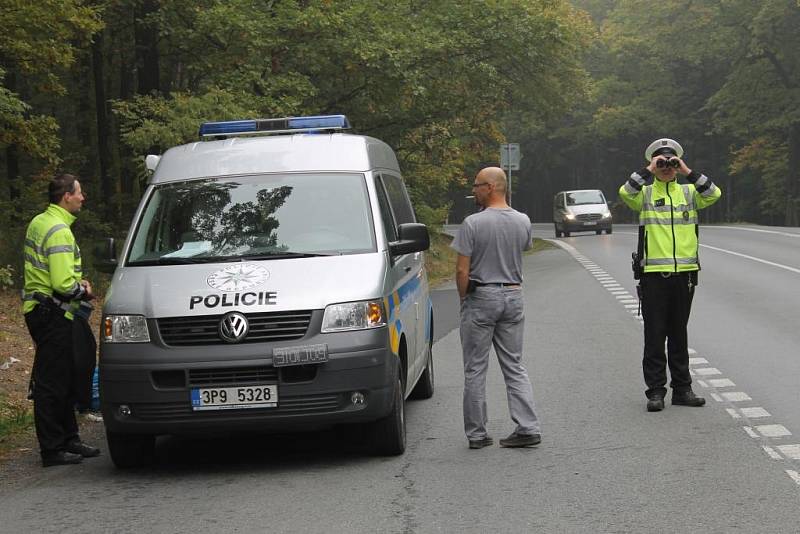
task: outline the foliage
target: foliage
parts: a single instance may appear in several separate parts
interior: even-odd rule
[[[13,286],[15,281],[14,276],[14,269],[11,265],[7,265],[4,267],[0,266],[0,290],[5,290],[9,289]]]

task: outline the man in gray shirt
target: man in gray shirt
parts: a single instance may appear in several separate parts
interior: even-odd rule
[[[503,169],[488,166],[477,174],[473,187],[476,203],[484,209],[466,218],[451,246],[458,252],[456,271],[457,288],[461,299],[461,318],[460,329],[465,377],[463,404],[465,432],[471,449],[479,449],[494,444],[486,429],[487,417],[485,385],[490,349],[493,344],[505,381],[510,414],[517,428],[507,437],[499,441],[502,447],[526,447],[541,443],[540,425],[535,411],[531,382],[522,363],[524,316],[522,288],[522,252],[532,245],[532,230],[529,218],[506,204],[507,180]]]

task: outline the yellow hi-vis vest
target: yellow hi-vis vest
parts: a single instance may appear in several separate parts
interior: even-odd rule
[[[657,179],[650,185],[644,185],[645,180],[639,173],[633,173],[630,180],[621,186],[619,192],[620,198],[632,209],[639,212],[639,224],[644,227],[644,249],[643,268],[644,272],[679,272],[699,270],[697,232],[698,210],[714,204],[721,197],[721,190],[704,175],[699,175],[694,184],[679,184],[675,181],[663,182]]]
[[[63,303],[66,318],[72,320],[74,311],[80,306],[80,300],[86,290],[81,286],[82,268],[80,251],[70,228],[76,217],[58,205],[50,204],[46,210],[33,218],[27,229],[24,246],[24,270],[23,313],[28,313],[40,303],[35,297],[36,293],[48,297],[54,297]]]

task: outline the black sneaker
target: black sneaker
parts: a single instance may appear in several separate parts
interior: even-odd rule
[[[672,405],[678,405],[696,407],[704,406],[706,402],[705,398],[696,396],[693,391],[689,390],[689,391],[679,393],[674,391],[672,395]]]
[[[661,411],[664,409],[665,405],[663,396],[655,394],[648,399],[647,406],[647,412],[653,412]],[[673,398],[673,405],[674,403],[674,396]]]
[[[535,446],[541,443],[541,434],[529,434],[531,435],[519,434],[514,432],[507,437],[499,441],[501,447],[512,448]]]
[[[65,451],[58,451],[53,453],[49,453],[42,456],[42,463],[43,467],[47,467],[51,466],[77,464],[82,462],[83,458],[81,455],[72,453]]]
[[[80,441],[71,441],[66,446],[66,451],[70,453],[77,454],[81,455],[83,458],[87,458],[99,456],[101,452],[99,448],[93,447],[84,443]]]
[[[494,442],[492,437],[488,436],[480,439],[473,440],[469,440],[469,449],[480,449],[488,446],[492,446]]]

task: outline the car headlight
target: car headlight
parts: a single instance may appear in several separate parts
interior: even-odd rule
[[[141,343],[150,341],[149,333],[145,317],[140,315],[109,315],[104,318],[103,325],[103,337],[105,342],[114,343]]]
[[[604,219],[606,219],[611,218],[612,214],[609,212],[607,212],[602,215],[603,220]]]
[[[565,212],[565,218],[569,220],[573,220],[575,219],[575,215],[573,213],[569,212]]]
[[[327,306],[324,312],[322,323],[321,332],[326,333],[353,330],[369,329],[384,326],[386,321],[383,304],[380,300],[334,304]]]

